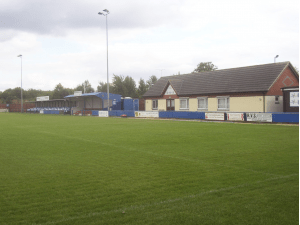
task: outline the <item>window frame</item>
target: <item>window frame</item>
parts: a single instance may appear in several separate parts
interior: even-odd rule
[[[208,97],[198,97],[197,100],[197,109],[200,110],[208,110]],[[200,108],[199,105],[199,100],[201,100],[202,98],[205,102],[205,108]]]
[[[152,101],[152,110],[157,110],[158,108],[158,99],[153,99]],[[153,105],[154,102],[156,106],[156,107],[157,108],[153,107],[154,103]]]
[[[218,111],[229,111],[230,109],[230,97],[228,96],[218,96],[217,99],[217,107]],[[225,108],[219,108],[219,100],[222,100],[220,99],[225,99]]]
[[[170,84],[166,90],[164,95],[176,95],[176,93],[174,89]]]
[[[179,106],[180,108],[178,109],[183,110],[187,110],[188,109],[189,111],[189,98],[179,98]],[[181,101],[186,101],[185,107],[186,106],[185,108],[181,108]]]

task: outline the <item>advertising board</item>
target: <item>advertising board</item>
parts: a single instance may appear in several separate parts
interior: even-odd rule
[[[108,117],[108,111],[99,111],[99,115],[98,113],[99,117]]]
[[[236,121],[244,121],[244,113],[227,113],[227,120]]]
[[[81,96],[82,95],[82,91],[74,91],[74,96]]]
[[[205,113],[205,119],[212,120],[225,120],[225,113]]]
[[[41,97],[37,97],[36,100],[37,101],[48,101],[49,100],[49,96],[39,96]]]
[[[266,122],[272,122],[272,113],[246,113],[246,115],[247,121],[251,121]]]
[[[135,113],[135,117],[157,117],[158,119],[159,115],[159,112],[154,112],[140,111],[136,111]]]

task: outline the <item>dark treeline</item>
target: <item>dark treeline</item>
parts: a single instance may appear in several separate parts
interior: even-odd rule
[[[62,99],[66,96],[74,93],[74,91],[82,91],[82,93],[103,92],[107,92],[107,83],[100,82],[96,91],[87,79],[81,84],[77,85],[74,89],[65,87],[60,83],[55,86],[54,90],[50,90],[48,91],[32,89],[24,90],[23,88],[23,102],[35,101],[37,96],[48,96],[52,99]],[[110,83],[109,90],[110,93],[119,94],[123,96],[123,97],[142,98],[143,94],[157,81],[157,77],[154,75],[150,77],[146,82],[142,77],[139,81],[138,86],[132,77],[128,76],[125,77],[121,75],[113,75],[113,81],[114,82]],[[8,104],[21,102],[21,87],[17,87],[13,89],[7,89],[2,92],[0,90],[0,103],[4,103]]]

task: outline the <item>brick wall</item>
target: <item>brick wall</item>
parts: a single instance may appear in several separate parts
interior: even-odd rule
[[[296,78],[294,74],[288,66],[283,72],[280,77],[276,80],[266,95],[269,96],[273,96],[278,95],[282,96],[283,94],[281,90],[281,88],[285,87],[294,86],[299,86],[299,82],[297,78]]]
[[[12,104],[0,104],[0,109],[8,109],[10,113],[11,112],[21,112],[21,103],[16,103]],[[25,113],[29,108],[34,108],[35,106],[35,104],[33,103],[23,103],[23,109]]]

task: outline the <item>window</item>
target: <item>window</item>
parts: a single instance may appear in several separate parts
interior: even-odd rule
[[[291,91],[290,94],[290,107],[299,107],[299,92]]]
[[[157,109],[158,107],[158,100],[152,100],[152,109]]]
[[[230,105],[229,104],[229,97],[218,97],[218,110],[229,110]]]
[[[275,96],[275,104],[279,104],[279,96]]]
[[[180,109],[189,109],[189,99],[187,98],[182,98],[184,99],[180,99]]]
[[[198,98],[198,109],[205,110],[209,109],[208,108],[208,98],[206,97],[200,97],[202,98]]]
[[[169,85],[167,91],[166,89],[165,95],[175,95],[176,94],[174,90],[171,85]]]

